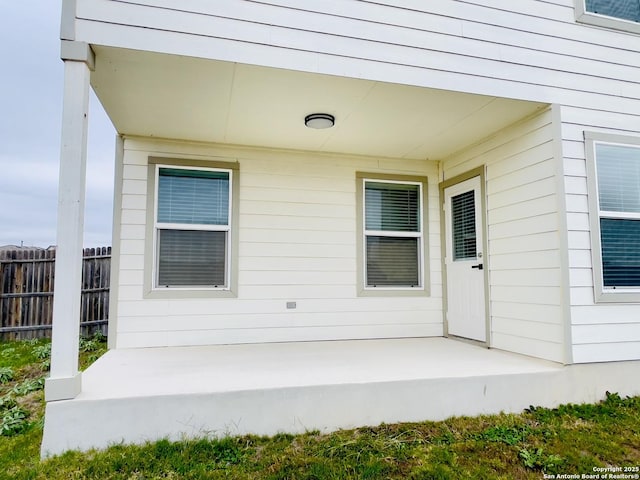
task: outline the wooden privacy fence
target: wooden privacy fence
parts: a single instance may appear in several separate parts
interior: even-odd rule
[[[8,340],[50,337],[52,320],[55,268],[55,249],[21,248],[0,250],[0,339]],[[83,249],[83,264],[80,325],[82,335],[91,335],[98,331],[106,334],[108,314],[111,247]]]

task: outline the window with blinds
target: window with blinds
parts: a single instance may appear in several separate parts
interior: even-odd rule
[[[477,258],[476,232],[475,209],[475,189],[458,195],[451,198],[453,257],[454,262],[455,261]]]
[[[400,288],[422,287],[421,257],[422,235],[421,212],[422,185],[418,183],[397,182],[364,179],[365,288],[393,287]]]
[[[603,143],[595,143],[595,149],[599,213],[603,284],[605,288],[618,288],[629,287],[640,288],[640,147]]]
[[[226,288],[228,284],[228,277],[230,221],[230,188],[231,172],[223,170],[197,170],[186,168],[167,167],[157,166],[156,252],[156,287],[175,287]]]
[[[586,11],[593,13],[631,21],[640,22],[640,0],[585,0]]]

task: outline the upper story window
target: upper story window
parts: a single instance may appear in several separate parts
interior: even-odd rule
[[[576,0],[576,17],[579,22],[600,26],[608,28],[633,32],[640,33],[640,0]]]
[[[594,280],[596,287],[596,298],[600,301],[640,301],[640,142],[633,144],[631,139],[595,134],[591,134],[586,137],[590,174],[590,198],[591,204]]]
[[[616,18],[626,20],[638,22],[640,21],[640,0],[585,0],[586,11],[592,13]]]

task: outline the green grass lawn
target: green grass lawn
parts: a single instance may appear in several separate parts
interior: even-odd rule
[[[83,453],[72,452],[40,462],[39,447],[42,434],[43,402],[42,384],[48,368],[49,343],[45,341],[0,343],[0,478],[63,480],[74,479],[312,479],[543,479],[545,474],[594,474],[594,467],[614,466],[640,468],[640,397],[621,398],[616,394],[608,394],[604,401],[596,405],[566,405],[555,409],[531,408],[519,415],[504,414],[471,418],[454,418],[441,422],[405,423],[341,431],[330,434],[279,435],[271,438],[253,436],[233,437],[216,440],[192,440],[173,443],[165,440],[140,446],[115,445],[106,450]],[[81,342],[81,364],[84,368],[105,351],[105,345],[100,338]]]

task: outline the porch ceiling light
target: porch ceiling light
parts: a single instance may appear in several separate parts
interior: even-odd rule
[[[314,113],[306,116],[305,119],[305,125],[310,128],[319,129],[324,129],[333,127],[335,122],[335,116],[325,113]]]

